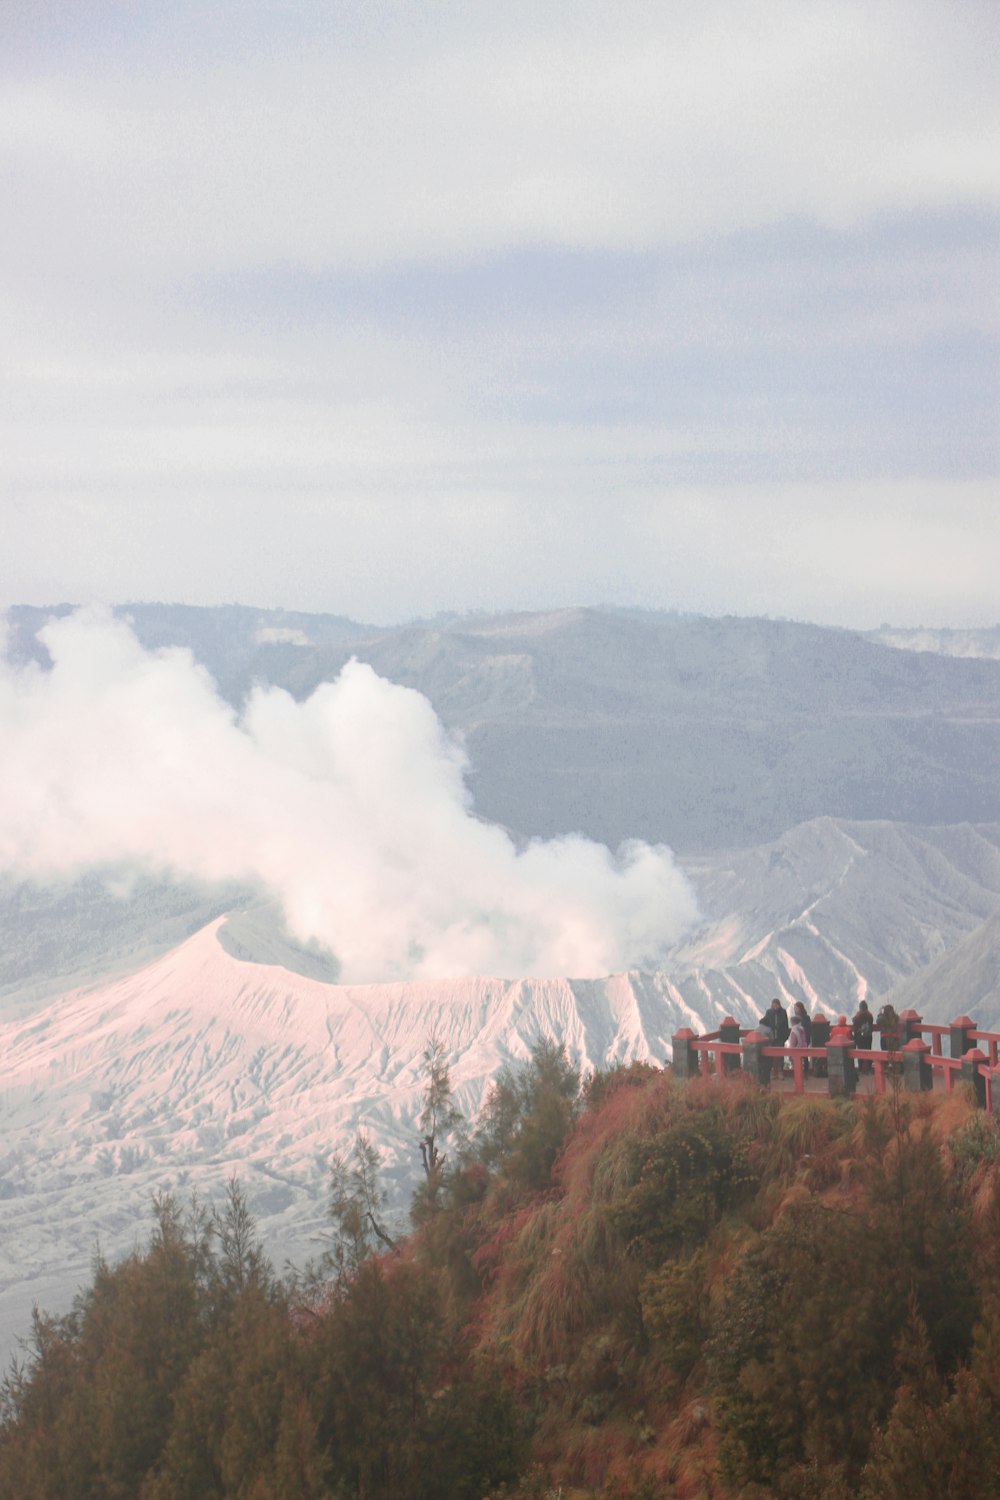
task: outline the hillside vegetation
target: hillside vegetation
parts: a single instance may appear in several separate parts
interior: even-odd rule
[[[67,1318],[36,1317],[26,1361],[6,1379],[0,1445],[0,1495],[25,1500],[334,1500],[440,1500],[695,1497],[987,1497],[1000,1492],[1000,1129],[963,1095],[838,1102],[813,1096],[782,1101],[743,1082],[678,1084],[669,1072],[641,1064],[578,1081],[559,1049],[540,1044],[526,1070],[497,1077],[476,1135],[465,1140],[439,1045],[428,1048],[420,1183],[412,1202],[413,1233],[397,1244],[381,1222],[376,1150],[365,1139],[331,1171],[330,1244],[319,1264],[279,1280],[263,1257],[239,1183],[216,1212],[159,1199],[149,1245],[114,1267],[97,1260],[92,1281]]]

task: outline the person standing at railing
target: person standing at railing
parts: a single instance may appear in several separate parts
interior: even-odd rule
[[[802,1018],[794,1011],[786,1044],[789,1050],[804,1049],[807,1045],[806,1029]],[[803,1058],[803,1072],[805,1069],[807,1060]]]
[[[873,1039],[874,1019],[866,1001],[862,999],[854,1016],[851,1023],[853,1040],[855,1048],[868,1051],[872,1049]],[[859,1071],[866,1072],[872,1071],[874,1063],[861,1061],[859,1065]]]
[[[770,1035],[770,1046],[785,1047],[790,1029],[788,1016],[779,998],[774,998],[761,1023]],[[772,1076],[779,1076],[783,1068],[783,1060],[774,1059],[772,1069]]]
[[[775,1046],[774,1019],[774,1014],[769,1007],[763,1013],[758,1023],[758,1030],[766,1037],[765,1045],[771,1047]],[[770,1059],[770,1076],[775,1077],[779,1070],[777,1060]]]
[[[900,1019],[894,1008],[889,1002],[881,1007],[875,1022],[875,1027],[880,1033],[880,1045],[882,1051],[898,1051],[900,1042],[901,1024]]]
[[[812,1045],[812,1023],[803,1001],[794,1002],[791,1024],[793,1031],[796,1023],[801,1026],[805,1039],[803,1045],[808,1048]],[[804,1072],[810,1068],[807,1058],[803,1063]]]

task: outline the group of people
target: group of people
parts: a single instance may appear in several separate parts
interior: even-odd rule
[[[769,1036],[771,1045],[794,1050],[812,1046],[812,1022],[802,1001],[793,1002],[791,1017],[779,998],[774,998],[758,1024],[759,1029]],[[873,1050],[875,1030],[879,1032],[881,1050],[894,1051],[898,1049],[900,1038],[900,1019],[892,1004],[884,1004],[874,1018],[866,1001],[862,999],[851,1022],[852,1038],[856,1049],[868,1051]],[[774,1059],[774,1073],[780,1073],[784,1065],[782,1059]],[[862,1070],[872,1068],[873,1064],[861,1061]]]

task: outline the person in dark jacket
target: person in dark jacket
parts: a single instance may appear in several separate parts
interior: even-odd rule
[[[785,1047],[790,1031],[790,1025],[787,1012],[778,998],[773,998],[768,1013],[770,1020],[769,1028],[773,1037],[773,1045],[780,1047]],[[783,1069],[783,1060],[774,1058],[772,1070],[774,1076],[780,1075]]]
[[[875,1027],[880,1033],[880,1046],[883,1051],[897,1051],[900,1045],[901,1025],[900,1018],[891,1004],[887,1003],[881,1007],[875,1022]],[[891,1065],[890,1071],[896,1070],[897,1065]]]
[[[862,999],[854,1016],[851,1023],[854,1046],[861,1050],[871,1050],[873,1045],[874,1019],[866,1001]],[[874,1063],[861,1061],[859,1065],[859,1070],[864,1072],[873,1070]]]

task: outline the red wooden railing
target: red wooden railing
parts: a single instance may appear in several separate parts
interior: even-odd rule
[[[855,1049],[849,1021],[842,1015],[832,1025],[820,1011],[813,1018],[813,1028],[825,1044],[803,1048],[777,1047],[769,1043],[766,1031],[742,1027],[728,1016],[717,1030],[700,1035],[684,1027],[674,1036],[673,1067],[678,1076],[687,1077],[704,1072],[722,1079],[736,1072],[750,1073],[760,1085],[767,1086],[778,1076],[785,1082],[787,1064],[791,1064],[791,1092],[805,1093],[809,1081],[825,1077],[830,1095],[851,1095],[858,1091],[859,1075],[872,1074],[872,1091],[881,1096],[900,1078],[906,1090],[940,1089],[950,1094],[958,1080],[972,1084],[979,1105],[1000,1116],[1000,1033],[981,1031],[969,1017],[959,1017],[948,1026],[924,1022],[914,1011],[904,1011],[900,1017],[901,1046],[896,1050]]]

